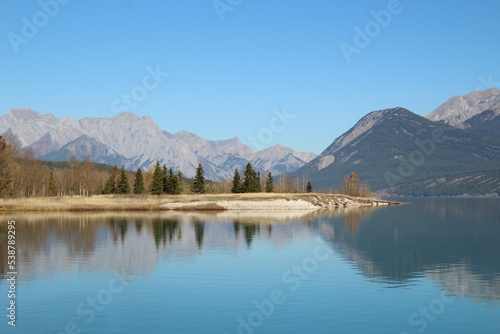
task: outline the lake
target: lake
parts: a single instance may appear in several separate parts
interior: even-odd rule
[[[0,226],[0,279],[1,333],[250,333],[500,333],[500,199],[482,198],[404,198],[412,204],[389,207],[346,209],[308,213],[288,211],[281,213],[249,212],[189,213],[87,213],[3,214]],[[8,220],[15,220],[16,252],[15,298],[8,297],[11,284],[8,263]],[[15,300],[15,328],[8,324],[9,302]]]

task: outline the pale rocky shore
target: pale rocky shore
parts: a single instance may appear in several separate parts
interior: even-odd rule
[[[161,196],[111,195],[104,195],[88,197],[75,196],[71,197],[29,198],[4,199],[0,200],[0,211],[6,212],[33,211],[43,212],[58,211],[150,211],[199,211],[203,210],[236,211],[260,210],[269,211],[312,211],[322,209],[381,206],[401,204],[401,203],[371,198],[350,197],[345,195],[311,193],[313,194],[295,193],[253,193],[251,194],[217,194]]]
[[[342,208],[369,206],[380,206],[400,204],[401,203],[369,198],[363,198],[340,195],[314,194],[287,194],[288,196],[272,198],[243,198],[236,200],[215,199],[204,201],[183,202],[169,203],[163,204],[162,207],[173,210],[212,210],[216,209],[225,210],[287,210],[295,210],[302,211],[323,209]]]

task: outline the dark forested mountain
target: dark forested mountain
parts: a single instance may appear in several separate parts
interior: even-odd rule
[[[338,138],[320,155],[290,175],[304,179],[310,179],[316,188],[339,188],[344,177],[353,170],[377,192],[405,195],[491,195],[500,194],[500,140],[474,131],[455,128],[442,122],[435,122],[415,114],[403,108],[395,108],[372,112],[360,120],[354,127]],[[474,117],[470,117],[468,121],[473,121]]]
[[[495,138],[500,139],[500,105],[499,108],[495,110],[490,109],[483,111],[483,112],[472,117],[463,123],[466,130],[480,134],[486,136],[497,137]]]

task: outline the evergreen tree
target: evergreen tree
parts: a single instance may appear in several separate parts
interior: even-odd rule
[[[310,181],[308,181],[306,185],[306,191],[307,193],[311,193],[313,189],[312,190],[312,185]]]
[[[248,193],[255,192],[260,192],[260,178],[253,168],[250,162],[246,166],[244,174],[244,181],[242,185],[242,192]]]
[[[50,174],[48,186],[48,190],[49,196],[56,196],[57,194],[57,190],[54,177],[53,171],[51,171]]]
[[[261,187],[261,183],[260,172],[257,172],[257,174],[255,183],[254,187],[255,185],[255,192],[260,192],[262,191]]]
[[[183,189],[182,186],[182,172],[179,170],[177,173],[177,175],[173,175],[173,170],[172,173],[172,177],[171,175],[172,181],[172,187],[173,193],[174,195],[181,194]]]
[[[244,173],[244,180],[242,186],[242,192],[246,193],[248,192],[252,192],[253,185],[254,181],[254,171],[252,167],[251,163],[247,163]]]
[[[235,170],[233,181],[233,185],[231,191],[233,193],[239,193],[243,192],[242,190],[241,177],[237,168]]]
[[[134,194],[140,194],[144,193],[144,183],[142,171],[139,169],[137,169],[137,171],[135,175],[134,189],[133,190]]]
[[[103,191],[104,194],[116,194],[117,192],[117,177],[119,173],[119,168],[115,165],[114,165],[111,171],[111,173]]]
[[[118,180],[116,192],[118,194],[129,194],[130,192],[130,186],[126,172],[124,168],[124,166],[121,167],[119,181]]]
[[[273,180],[273,178],[271,172],[269,172],[267,176],[266,183],[265,191],[268,193],[270,193],[274,191]]]
[[[173,170],[174,169],[170,168],[169,168],[167,174],[165,178],[165,186],[164,191],[168,194],[174,195],[179,194],[182,192],[181,180],[182,180],[182,174],[179,170],[176,176]]]
[[[194,180],[191,187],[191,191],[192,191],[199,194],[204,194],[206,191],[206,181],[204,175],[204,171],[203,167],[200,163],[198,167],[196,170],[196,174]]]
[[[169,175],[169,170],[165,164],[163,167],[163,192],[167,194],[171,194],[173,193],[172,188],[172,180],[170,176]]]
[[[164,185],[164,173],[158,161],[157,162],[153,173],[153,177],[150,189],[152,194],[155,195],[160,195],[163,193]]]

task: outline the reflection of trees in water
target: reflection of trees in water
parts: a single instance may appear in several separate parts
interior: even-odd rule
[[[194,243],[199,250],[210,243],[225,243],[225,240],[214,239],[218,234],[206,234],[208,226],[203,218],[191,219],[190,225],[184,225],[182,216],[173,218],[160,215],[109,215],[57,213],[59,214],[34,214],[18,215],[16,230],[18,235],[17,245],[21,252],[22,260],[28,261],[39,261],[40,257],[49,258],[42,254],[43,250],[51,249],[55,241],[65,249],[66,254],[53,253],[49,256],[66,256],[78,258],[92,256],[98,243],[102,244],[109,240],[116,245],[124,245],[130,234],[134,237],[151,235],[157,249],[163,245],[176,243],[174,239],[181,240],[184,228],[190,237],[194,233]],[[273,223],[263,223],[261,218],[240,218],[233,220],[232,225],[237,244],[246,245],[249,249],[256,237],[260,235],[261,227],[265,237],[269,238],[276,233],[281,233],[279,229],[275,231]],[[0,224],[0,248],[1,254],[7,254],[7,224]],[[354,212],[345,215],[346,224],[353,227],[358,226]],[[7,273],[7,256],[0,256],[0,273]],[[313,215],[320,215],[320,212],[309,213],[308,220],[313,219]],[[184,242],[189,245],[188,237]]]
[[[135,224],[136,232],[139,233],[140,233],[142,229],[143,223],[142,219],[135,219]]]
[[[352,234],[356,233],[358,229],[360,220],[359,219],[359,215],[356,213],[348,213],[347,215],[343,217],[344,221],[344,222],[348,227]]]
[[[260,233],[260,224],[258,223],[241,221],[239,220],[235,220],[234,222],[233,220],[233,225],[235,234],[235,238],[238,238],[238,235],[241,228],[243,228],[244,238],[248,248],[250,248],[251,244],[253,240],[254,236]],[[269,225],[268,231],[270,237],[272,230],[272,229],[271,225]]]
[[[108,220],[108,224],[110,227],[111,231],[113,235],[113,242],[117,243],[118,238],[119,234],[122,244],[124,240],[127,232],[128,226],[128,222],[126,218],[109,218]]]
[[[203,245],[205,222],[198,219],[193,219],[191,222],[192,225],[194,230],[195,236],[196,241],[199,249],[201,250]]]
[[[370,217],[373,212],[373,208],[369,207],[360,207],[358,208],[354,208],[344,209],[344,213],[340,216],[344,219],[344,224],[348,227],[352,234],[355,234],[358,230],[360,222],[366,221]]]
[[[29,263],[34,261],[41,250],[49,249],[48,244],[57,241],[65,247],[69,256],[73,256],[77,254],[89,254],[95,250],[95,247],[98,230],[103,226],[102,222],[95,221],[84,215],[79,216],[67,215],[60,215],[56,217],[50,215],[33,217],[26,215],[20,215],[16,219],[16,265],[22,261]],[[7,224],[2,223],[0,226],[0,255],[0,273],[4,274],[8,272],[7,267],[7,256],[3,256],[7,251],[8,247],[7,240]],[[7,222],[7,218],[2,217],[2,221]]]
[[[95,221],[87,216],[72,216],[69,219],[64,217],[58,218],[47,219],[47,223],[38,220],[25,224],[17,224],[16,232],[21,225],[20,237],[17,241],[21,240],[23,244],[30,245],[24,252],[45,247],[46,243],[46,238],[51,237],[54,233],[57,239],[67,244],[71,254],[78,253],[82,251],[89,252],[94,250],[96,237],[101,224],[95,224]],[[41,224],[41,230],[37,227]]]
[[[247,218],[224,218],[214,222],[213,215],[198,215],[195,221],[190,215],[148,214],[91,214],[47,213],[18,215],[16,230],[18,235],[17,244],[20,250],[18,259],[33,269],[47,265],[54,267],[66,266],[71,269],[74,264],[81,261],[92,266],[106,266],[110,263],[129,263],[126,261],[135,261],[140,253],[141,259],[136,265],[141,268],[148,259],[156,259],[160,247],[165,254],[182,254],[182,256],[192,256],[207,247],[226,247],[235,251],[243,247],[250,248],[255,238],[261,237],[270,242],[277,243],[287,242],[290,234],[297,233],[303,234],[303,229],[308,229],[304,219],[285,219],[286,223],[271,223],[278,221],[273,217],[267,221],[259,216]],[[0,272],[7,272],[7,258],[0,255]],[[6,224],[0,224],[0,235],[6,240]],[[8,244],[1,241],[0,246],[4,255]],[[317,211],[314,215],[321,215]]]
[[[7,233],[8,229],[6,223],[2,222],[1,224],[0,222],[0,254],[3,254],[0,258],[0,275],[4,275],[8,270],[7,266],[8,258],[7,256],[8,252],[8,237]],[[3,279],[0,279],[0,284],[2,283]]]
[[[19,251],[17,259],[22,262],[23,279],[28,280],[55,270],[105,269],[123,271],[128,273],[139,272],[153,268],[161,257],[182,259],[194,257],[211,247],[222,248],[235,253],[250,248],[255,238],[262,238],[263,242],[267,242],[281,245],[290,241],[290,235],[305,236],[309,229],[303,220],[298,220],[275,224],[252,219],[226,220],[215,221],[208,216],[202,216],[195,220],[189,215],[149,214],[104,214],[100,213],[92,214],[49,213],[43,214],[18,215],[16,230],[18,237],[17,243]],[[7,273],[7,258],[0,255],[0,273]],[[7,231],[6,224],[0,224],[1,239],[6,241]],[[7,253],[7,243],[0,241],[0,248],[3,254]]]
[[[168,242],[171,243],[173,238],[176,233],[179,233],[179,239],[181,234],[181,227],[180,229],[181,224],[180,220],[176,219],[168,219],[156,218],[152,220],[152,229],[153,237],[155,241],[155,244],[157,248],[161,245],[166,245],[168,237]]]
[[[240,222],[238,221],[234,221],[233,223],[235,238],[237,238],[240,230]]]
[[[253,238],[256,234],[260,233],[260,225],[256,224],[244,224],[244,230],[245,240],[248,247],[249,248],[250,248]]]

